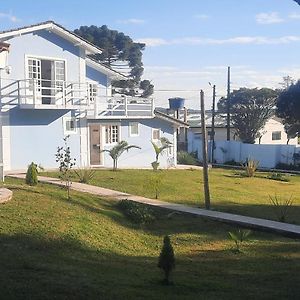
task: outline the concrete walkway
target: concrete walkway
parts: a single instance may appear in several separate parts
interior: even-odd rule
[[[128,194],[104,188],[81,183],[73,182],[71,188],[74,190],[104,197],[112,198],[117,200],[126,199],[145,204],[159,207],[171,210],[194,215],[204,217],[210,219],[254,229],[279,233],[283,235],[298,238],[300,238],[300,226],[263,219],[250,217],[228,213],[207,210],[194,207],[166,202]],[[59,179],[40,176],[38,178],[40,182],[52,184],[60,186],[64,186],[64,183]],[[8,175],[11,177],[23,179],[25,178],[25,174]]]

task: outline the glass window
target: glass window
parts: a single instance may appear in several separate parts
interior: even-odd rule
[[[160,140],[160,129],[153,129],[152,132],[152,140]]]
[[[119,125],[107,125],[105,128],[105,132],[106,144],[110,144],[119,142]]]
[[[281,131],[275,131],[273,132],[272,133],[272,140],[281,140]]]
[[[89,86],[89,98],[91,102],[95,102],[97,95],[97,84],[90,83]]]
[[[135,123],[130,123],[129,126],[129,130],[130,136],[138,136],[139,134],[139,123],[137,122],[133,122]]]
[[[75,118],[73,117],[67,117],[63,119],[64,123],[64,134],[66,135],[70,134],[74,134],[77,133],[77,122]]]

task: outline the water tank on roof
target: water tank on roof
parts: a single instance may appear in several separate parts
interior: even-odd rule
[[[183,108],[184,107],[185,99],[183,98],[176,97],[174,98],[169,98],[169,106],[171,110],[179,110]]]

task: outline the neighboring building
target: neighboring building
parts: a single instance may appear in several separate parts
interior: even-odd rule
[[[10,43],[10,52],[8,58],[9,74],[1,73],[0,82],[1,115],[2,129],[2,152],[5,170],[25,169],[31,161],[42,164],[46,168],[56,167],[55,154],[58,146],[62,145],[64,136],[70,135],[69,143],[72,155],[77,159],[78,166],[99,166],[112,167],[111,158],[100,150],[112,148],[119,140],[125,140],[130,144],[141,146],[141,150],[133,149],[121,157],[119,163],[119,167],[149,167],[155,157],[150,140],[156,141],[163,136],[167,138],[175,145],[177,128],[188,125],[181,121],[159,112],[155,112],[153,99],[136,98],[121,96],[112,96],[111,81],[127,78],[123,75],[90,58],[89,55],[101,53],[101,49],[52,21],[21,28],[0,32],[0,42]],[[162,158],[161,167],[176,165],[176,147],[172,146]]]
[[[284,129],[284,126],[280,119],[274,116],[268,120],[263,129],[260,131],[261,137],[256,139],[255,144],[279,144],[286,145],[284,144],[294,145],[298,144],[298,137],[288,139],[287,135]],[[193,141],[198,140],[202,138],[201,122],[200,115],[197,113],[188,115],[188,122],[189,126],[188,133],[188,141],[189,149],[193,149]],[[215,115],[215,141],[226,141],[227,137],[226,116],[224,115]],[[206,125],[209,139],[210,138],[212,129],[212,118],[211,113],[209,110],[206,114]],[[238,136],[234,127],[231,127],[230,131],[231,135],[230,136],[232,141],[240,141]]]

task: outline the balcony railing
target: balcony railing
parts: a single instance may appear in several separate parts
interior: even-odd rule
[[[113,96],[108,95],[110,90],[100,85],[88,82],[80,83],[76,82],[54,81],[48,80],[26,79],[27,80],[3,81],[1,89],[1,98],[6,100],[1,103],[12,104],[18,104],[20,108],[25,109],[77,109],[86,110],[88,118],[98,119],[107,118],[124,118],[153,117],[154,103],[153,99],[137,97],[133,97],[117,95]]]

